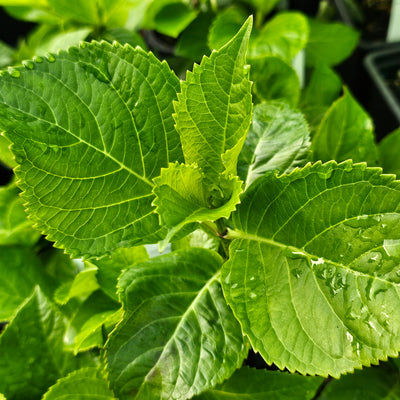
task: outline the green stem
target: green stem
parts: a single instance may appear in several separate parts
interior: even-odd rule
[[[260,11],[258,11],[255,16],[255,25],[257,29],[261,29],[264,21],[264,17],[265,17],[264,13]]]

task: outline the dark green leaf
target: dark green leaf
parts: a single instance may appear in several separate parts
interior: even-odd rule
[[[380,162],[380,164],[386,173],[393,173],[399,175],[400,173],[400,128],[387,136],[379,143],[378,147]]]

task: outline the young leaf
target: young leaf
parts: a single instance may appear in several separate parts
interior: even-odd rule
[[[0,321],[10,320],[19,306],[31,295],[33,290],[36,285],[40,284],[43,289],[47,292],[51,286],[51,282],[43,272],[44,267],[33,252],[29,249],[18,247],[8,247],[2,246],[0,250]]]
[[[386,364],[378,366],[380,368],[370,368],[359,371],[355,371],[354,375],[347,375],[336,381],[331,381],[324,390],[321,395],[320,400],[352,400],[357,399],[380,400],[395,400],[400,398],[400,387],[399,374],[398,370],[391,368]]]
[[[114,397],[108,386],[107,382],[98,369],[94,368],[85,368],[73,372],[61,379],[54,385],[49,390],[44,396],[42,400],[81,400],[85,399],[96,400],[114,400]]]
[[[156,211],[160,216],[160,224],[165,225],[168,229],[168,233],[161,243],[161,248],[164,248],[166,244],[170,242],[174,235],[187,225],[192,224],[189,230],[192,231],[197,228],[197,224],[206,221],[215,221],[220,218],[229,218],[232,211],[236,210],[236,206],[240,201],[239,197],[242,191],[242,182],[235,177],[230,179],[225,184],[233,191],[229,193],[228,189],[223,190],[221,194],[215,194],[208,186],[205,181],[204,176],[197,166],[193,166],[177,164],[170,164],[169,169],[162,169],[160,177],[154,179],[155,185],[154,191],[156,198],[153,203],[157,207]],[[225,197],[227,193],[230,197]],[[218,198],[218,203],[214,200]]]
[[[259,100],[266,101],[276,100],[285,101],[292,107],[296,107],[300,94],[300,88],[299,79],[294,69],[289,65],[277,57],[263,57],[252,60],[251,64],[250,77],[254,84],[253,88],[256,95]]]
[[[380,165],[386,173],[393,173],[399,175],[400,173],[400,156],[399,158],[400,150],[400,128],[388,135],[379,143],[378,148],[379,153]]]
[[[205,232],[201,229],[198,229],[183,238],[176,241],[172,242],[172,250],[188,249],[194,247],[200,247],[211,250],[218,251],[220,243],[220,239],[214,236],[212,236]]]
[[[179,87],[179,81],[166,64],[140,49],[94,42],[45,59],[38,58],[35,63],[29,62],[26,69],[15,69],[0,76],[0,126],[13,143],[12,149],[20,166],[15,170],[24,191],[23,197],[28,203],[28,213],[50,240],[74,255],[101,255],[118,247],[127,247],[143,242],[156,242],[159,238],[158,216],[153,212],[152,178],[158,176],[162,167],[173,161],[182,159],[178,135],[174,129],[172,115],[172,102]]]
[[[45,392],[50,385],[54,384],[56,380],[75,368],[76,361],[72,354],[64,351],[63,337],[66,330],[66,321],[62,315],[54,309],[38,287],[29,299],[21,306],[13,320],[7,327],[0,337],[0,389],[9,399],[22,400],[36,400]]]
[[[174,103],[176,127],[180,135],[186,164],[197,163],[205,177],[207,183],[213,185],[218,184],[222,173],[236,175],[236,165],[238,156],[243,144],[251,119],[252,102],[251,97],[251,86],[248,69],[245,68],[245,58],[253,19],[249,18],[234,38],[218,51],[213,51],[210,57],[204,57],[200,65],[195,65],[193,72],[188,72],[186,81],[181,81],[181,92],[178,96],[178,102]]]
[[[277,170],[282,172],[289,171],[300,165],[306,159],[311,144],[307,124],[302,114],[293,110],[284,103],[273,102],[258,104],[254,109],[253,120],[244,146],[240,155],[238,168],[242,179],[246,181],[247,188],[254,180],[268,171]]]
[[[249,53],[248,57],[251,59],[268,56],[275,56],[280,58],[289,63],[297,53],[305,47],[308,39],[308,27],[307,20],[303,14],[295,12],[285,12],[277,15],[266,23],[255,39],[250,42]]]
[[[272,173],[256,181],[245,193],[233,219],[237,232],[231,235],[240,238],[232,243],[230,250],[231,258],[223,267],[221,280],[226,298],[249,338],[255,351],[259,351],[266,361],[291,371],[337,377],[342,374],[397,354],[400,349],[400,232],[400,182],[392,175],[382,175],[380,168],[367,168],[365,164],[353,164],[349,161],[341,164],[333,162],[325,164],[317,163],[278,177]]]
[[[23,205],[23,201],[19,195],[19,191],[15,184],[12,183],[5,187],[0,187],[0,245],[14,245],[31,246],[35,244],[40,237],[40,233],[32,228],[32,222],[28,220]]]
[[[313,138],[312,145],[312,149],[314,153],[314,160],[328,161],[333,159],[339,162],[350,159],[356,162],[366,161],[371,166],[377,165],[378,156],[376,146],[374,142],[374,128],[373,123],[370,117],[356,101],[347,89],[345,89],[344,95],[333,104],[325,115],[318,130]]]
[[[348,57],[354,50],[357,45],[359,37],[359,33],[353,29],[341,23],[326,23],[309,18],[308,22],[310,29],[309,39],[306,48],[306,59],[307,65],[316,66],[320,64],[324,64],[332,66],[339,64]]]
[[[276,371],[260,370],[253,368],[244,367],[232,374],[231,378],[199,396],[198,400],[226,400],[230,399],[241,400],[246,400],[250,398],[254,400],[287,400],[291,399],[302,400],[309,400],[313,399],[318,388],[322,382],[322,378],[310,377],[303,377],[299,375],[284,373]]]
[[[106,355],[111,385],[117,396],[125,399],[170,398],[189,398],[211,387],[229,377],[241,364],[247,353],[240,327],[223,298],[219,280],[219,276],[222,259],[214,252],[203,249],[191,249],[172,253],[152,259],[126,271],[120,279],[121,299],[124,305],[125,313],[122,321],[110,336],[106,346]]]

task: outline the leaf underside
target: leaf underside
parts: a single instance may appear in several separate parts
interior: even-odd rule
[[[139,48],[93,42],[44,59],[38,57],[35,62],[26,62],[26,67],[2,73],[0,80],[0,127],[12,143],[12,150],[19,165],[16,172],[24,198],[28,204],[28,212],[39,228],[59,247],[65,248],[70,254],[89,256],[100,255],[119,247],[126,247],[141,243],[155,243],[159,238],[161,229],[152,205],[152,179],[160,174],[161,167],[167,166],[169,161],[183,161],[178,135],[174,128],[172,116],[173,109],[172,102],[179,88],[179,81],[166,64],[159,61],[150,53],[146,53]]]
[[[397,355],[400,344],[400,184],[393,175],[382,175],[380,168],[367,168],[365,164],[353,164],[349,161],[340,164],[332,162],[325,164],[318,163],[279,177],[273,174],[258,179],[245,194],[234,218],[237,239],[231,245],[231,259],[223,266],[221,278],[226,298],[256,351],[260,352],[268,363],[275,363],[278,367],[307,374],[330,375],[334,377]]]

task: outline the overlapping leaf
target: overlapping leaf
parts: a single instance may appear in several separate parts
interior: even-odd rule
[[[52,240],[72,254],[89,255],[100,255],[117,247],[157,241],[160,229],[157,216],[153,211],[152,178],[160,174],[161,167],[167,166],[169,161],[182,160],[179,138],[173,126],[172,103],[180,84],[166,63],[159,62],[153,55],[136,48],[94,42],[48,58],[26,63],[26,69],[15,69],[9,73],[3,73],[0,79],[0,126],[13,143],[13,150],[20,165],[16,171],[27,202],[29,213],[40,229]]]
[[[281,368],[287,367],[291,371],[337,377],[341,374],[398,354],[400,347],[400,184],[393,175],[382,175],[380,168],[367,168],[365,164],[353,164],[349,161],[338,165],[334,161],[323,165],[318,163],[279,177],[273,174],[260,178],[248,189],[234,217],[237,239],[231,244],[231,259],[223,267],[221,280],[226,298],[256,351],[260,352],[268,363],[273,362]]]
[[[124,305],[125,313],[122,321],[111,335],[106,346],[106,355],[111,386],[120,399],[173,399],[189,398],[211,387],[229,377],[241,364],[247,352],[240,327],[226,303],[220,287],[219,276],[222,259],[214,252],[203,249],[189,249],[175,252],[149,260],[126,271],[120,279],[121,299]]]
[[[385,137],[379,144],[378,149],[379,154],[380,164],[385,172],[390,173],[396,173],[399,177],[400,171],[400,159],[399,155],[400,151],[400,139],[400,128]]]

